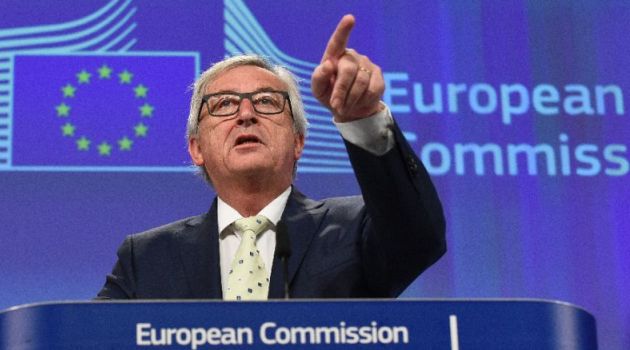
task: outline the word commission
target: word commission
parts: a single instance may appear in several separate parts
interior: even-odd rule
[[[318,326],[282,327],[273,322],[266,322],[261,325],[258,331],[259,341],[266,345],[313,344],[409,344],[409,332],[406,326],[380,326],[374,321],[364,326],[351,326],[342,321],[336,326]],[[164,346],[173,345],[188,346],[194,350],[201,346],[210,345],[249,345],[254,344],[254,332],[250,327],[194,328],[153,328],[150,323],[137,323],[136,328],[136,346]]]

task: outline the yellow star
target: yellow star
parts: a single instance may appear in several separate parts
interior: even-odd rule
[[[135,131],[135,135],[139,137],[146,137],[146,135],[148,130],[148,126],[144,125],[143,123],[139,123],[134,127]]]
[[[141,84],[140,84],[134,88],[135,96],[139,98],[142,97],[147,97],[148,88]]]
[[[131,150],[131,147],[133,143],[133,141],[128,138],[126,136],[119,140],[118,139],[119,149],[122,151],[127,151]]]
[[[76,128],[73,124],[69,123],[65,123],[61,128],[64,137],[65,136],[74,136],[74,133]]]
[[[122,73],[118,74],[120,80],[118,81],[122,84],[130,84],[133,76],[133,74],[127,70],[124,70]]]
[[[100,79],[110,79],[111,77],[112,69],[106,65],[104,63],[98,70]]]
[[[98,147],[99,155],[104,156],[110,156],[111,154],[111,146],[106,142],[102,142],[102,143],[98,145]]]
[[[78,83],[80,84],[89,83],[89,82],[91,75],[90,73],[89,73],[84,69],[76,75],[78,79]]]
[[[89,150],[89,146],[91,142],[91,141],[84,136],[81,137],[81,138],[76,141],[78,150],[83,151],[85,151]]]
[[[75,95],[76,88],[70,84],[66,84],[65,86],[61,88],[64,97],[74,97]]]
[[[56,106],[57,116],[64,117],[65,117],[69,116],[69,112],[71,108],[70,106],[65,104],[66,103],[61,103],[61,104]]]
[[[140,107],[139,108],[139,109],[141,113],[141,117],[152,117],[153,112],[154,108],[153,106],[147,103],[146,103]]]

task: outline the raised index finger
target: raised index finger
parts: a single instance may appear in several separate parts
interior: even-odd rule
[[[334,32],[330,38],[322,58],[322,62],[330,58],[337,58],[343,55],[345,52],[350,34],[351,31],[355,23],[355,19],[353,15],[348,14],[341,19]]]

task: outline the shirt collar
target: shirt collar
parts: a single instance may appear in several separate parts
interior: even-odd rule
[[[291,185],[286,190],[277,197],[261,210],[257,215],[262,215],[266,217],[275,225],[280,221],[283,212],[286,206],[291,190]],[[220,198],[217,198],[217,213],[218,227],[220,235],[223,236],[224,230],[236,220],[243,218],[236,210]]]

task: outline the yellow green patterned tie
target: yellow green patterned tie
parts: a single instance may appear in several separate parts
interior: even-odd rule
[[[269,282],[265,265],[256,246],[256,237],[259,233],[264,232],[270,223],[268,219],[261,215],[236,220],[233,224],[235,231],[241,233],[241,241],[234,258],[228,275],[227,288],[224,298],[226,300],[265,300],[268,298]]]

